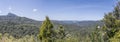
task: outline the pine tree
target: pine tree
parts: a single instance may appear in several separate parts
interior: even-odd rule
[[[105,28],[103,28],[107,36],[107,39],[105,39],[109,41],[109,39],[113,37],[114,37],[116,32],[118,32],[118,31],[120,27],[119,22],[120,24],[120,6],[119,5],[120,2],[118,2],[118,5],[115,7],[113,12],[110,12],[104,16],[103,21],[104,22],[104,26],[103,27]]]
[[[65,36],[65,31],[63,26],[61,24],[58,29],[59,32],[58,33],[59,36],[60,34],[59,39],[63,39]]]
[[[52,35],[53,31],[53,25],[47,16],[46,15],[46,20],[44,21],[43,22],[40,28],[40,32],[39,37],[41,41],[42,39],[42,42],[51,42]]]
[[[101,34],[102,30],[101,32],[101,27],[97,25],[96,26],[96,27],[91,33],[89,36],[91,40],[91,42],[103,42],[102,35]]]
[[[117,31],[116,24],[115,26],[116,20],[116,19],[113,13],[109,13],[105,15],[103,20],[104,22],[104,27],[106,27],[106,30],[105,30],[107,37],[106,39],[108,42],[109,38],[110,38],[114,36],[116,31]]]
[[[115,6],[113,13],[116,19],[120,20],[120,3],[119,1],[116,7]]]
[[[106,27],[111,28],[115,26],[114,23],[115,25],[115,18],[112,13],[109,13],[105,15],[103,20],[106,26]]]

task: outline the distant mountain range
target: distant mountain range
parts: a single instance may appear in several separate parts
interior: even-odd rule
[[[39,28],[42,22],[43,21],[38,21],[31,19],[30,19],[26,17],[22,17],[18,16],[13,13],[8,13],[8,15],[1,15],[0,18],[0,33],[4,33],[2,34],[7,33],[8,33],[14,36],[19,37],[23,36],[24,35],[28,35],[26,34],[33,35],[31,34],[36,35],[39,33]],[[100,21],[63,21],[51,20],[54,25],[54,28],[56,28],[60,25],[63,25],[65,29],[66,30],[70,31],[77,30],[81,30],[81,28],[95,28],[96,25],[98,25],[102,26],[104,24]]]
[[[39,25],[43,22],[41,21],[37,21],[26,17],[22,17],[18,16],[13,13],[8,13],[8,15],[4,15],[0,16],[0,22],[12,22],[16,23],[20,24],[18,23],[23,24],[32,24]],[[84,27],[82,28],[90,26],[93,27],[95,25],[100,25],[101,27],[101,24],[104,24],[100,21],[63,21],[51,20],[54,24],[68,25],[74,25],[80,27]]]

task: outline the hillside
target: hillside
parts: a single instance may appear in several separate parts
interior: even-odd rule
[[[27,35],[37,35],[39,31],[39,28],[42,22],[43,21],[38,21],[24,17],[22,17],[18,16],[13,13],[8,13],[8,15],[4,15],[0,16],[0,33],[4,34],[7,33],[11,35],[12,35],[17,38]],[[94,28],[95,28],[96,25],[102,25],[102,22],[98,21],[62,21],[52,20],[53,24],[54,24],[54,28],[56,28],[60,25],[63,25],[66,31],[74,31],[72,30],[82,31],[84,29],[88,30]]]

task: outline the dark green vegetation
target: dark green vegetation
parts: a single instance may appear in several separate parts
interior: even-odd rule
[[[120,25],[120,2],[118,2],[118,3],[112,12],[110,12],[106,14],[105,15],[103,19],[104,24],[103,29],[103,33],[105,33],[105,35],[103,35],[107,37],[104,37],[104,40],[105,41],[111,41],[115,42],[115,39],[120,39],[119,37]],[[117,40],[117,42],[120,42],[120,40]]]
[[[7,33],[17,38],[19,38],[26,35],[37,35],[39,30],[39,26],[37,26],[41,23],[40,22],[30,19],[23,17],[19,17],[11,13],[7,13],[9,14],[5,16],[0,16],[0,33],[4,34]]]
[[[65,31],[62,25],[61,24],[58,28],[54,29],[54,27],[52,23],[51,22],[47,16],[45,21],[43,21],[43,22],[40,29],[39,38],[42,42],[52,42],[57,39],[64,39],[66,35],[65,32]]]
[[[19,38],[24,36],[27,35],[37,35],[39,33],[39,29],[41,25],[42,21],[38,21],[24,17],[20,17],[16,15],[15,15],[12,13],[8,13],[8,15],[6,15],[0,16],[0,33],[4,34],[7,33],[15,37],[15,38]],[[98,21],[59,21],[54,20],[50,21],[53,22],[54,28],[58,28],[60,26],[58,25],[63,25],[66,31],[72,31],[70,33],[74,31],[74,32],[81,31],[82,34],[87,34],[90,29],[94,27],[95,27],[96,24],[101,25],[102,25],[102,22]]]
[[[47,16],[45,22],[44,20],[41,26],[40,31],[39,37],[42,42],[49,42],[47,41],[52,42],[51,38],[52,39],[53,39],[55,35],[54,34],[53,25]]]

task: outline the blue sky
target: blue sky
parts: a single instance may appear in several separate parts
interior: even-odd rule
[[[106,13],[112,11],[114,7],[117,2],[114,0],[0,0],[0,15],[5,15],[10,12],[14,13],[19,16],[26,17],[37,20],[44,20],[45,18],[45,16],[50,16],[48,17],[52,20],[75,20],[79,21],[88,20],[99,20],[103,18],[105,12]]]

